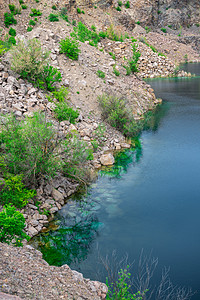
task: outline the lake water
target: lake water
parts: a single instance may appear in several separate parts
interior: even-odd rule
[[[128,262],[136,261],[131,271],[134,275],[137,271],[137,261],[142,248],[147,255],[151,254],[159,259],[159,264],[152,280],[152,285],[158,283],[162,267],[170,265],[170,279],[176,285],[186,286],[198,291],[192,299],[200,299],[200,148],[200,77],[188,79],[158,79],[149,81],[157,96],[164,100],[154,120],[154,130],[143,133],[141,137],[141,147],[134,151],[126,150],[117,156],[117,162],[115,167],[101,172],[97,181],[90,186],[87,195],[77,195],[74,201],[69,201],[56,216],[53,226],[58,226],[57,230],[51,230],[47,233],[43,233],[33,242],[43,253],[45,259],[51,264],[56,265],[69,264],[71,268],[82,272],[84,276],[93,279],[105,280],[106,273],[102,271],[98,259],[98,252],[102,256],[110,255],[115,249],[119,258],[128,253]],[[185,66],[191,72],[200,75],[200,65],[195,64]]]

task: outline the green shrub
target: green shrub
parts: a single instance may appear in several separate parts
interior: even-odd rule
[[[9,30],[9,35],[13,36],[14,38],[16,35],[16,30],[15,29],[11,27]]]
[[[65,101],[68,97],[68,92],[69,94],[68,88],[67,88],[63,86],[61,87],[59,87],[61,88],[52,92],[53,97],[55,98],[60,102],[61,102]]]
[[[106,38],[107,34],[106,36],[106,32],[100,31],[99,33],[99,37],[104,38],[102,39]]]
[[[120,6],[117,6],[116,9],[117,11],[121,11],[121,10]]]
[[[51,13],[48,18],[50,22],[58,22],[59,20],[58,15],[53,14]]]
[[[19,4],[21,5],[25,3],[24,2],[23,0],[19,0]]]
[[[80,14],[82,13],[81,9],[77,7],[77,13]]]
[[[167,33],[167,29],[165,28],[161,28],[161,30],[163,33]]]
[[[103,95],[98,97],[99,103],[102,110],[102,115],[105,120],[113,127],[122,132],[124,135],[133,137],[138,135],[142,128],[141,125],[134,120],[133,115],[129,106],[128,105],[127,100],[124,98],[120,98],[116,96],[112,95],[104,94]]]
[[[29,32],[33,30],[33,27],[29,26],[28,28],[27,26],[27,32]]]
[[[81,22],[79,22],[77,27],[74,27],[74,31],[75,32],[71,33],[71,36],[77,39],[82,42],[88,41],[92,41],[94,44],[96,46],[100,40],[100,36],[95,32],[90,30]]]
[[[113,67],[113,73],[117,76],[121,75],[120,74],[119,69],[118,71],[114,65]]]
[[[92,32],[93,31],[96,32],[96,28],[93,24],[91,27]]]
[[[36,185],[43,177],[51,177],[60,167],[60,159],[57,158],[54,152],[58,144],[57,143],[56,133],[53,128],[53,124],[47,121],[45,115],[40,113],[35,113],[32,118],[27,118],[24,120],[17,120],[13,115],[5,119],[1,126],[0,141],[0,150],[7,172],[16,175],[22,174],[25,181]]]
[[[52,8],[53,10],[57,10],[57,9],[56,5],[53,5]]]
[[[14,18],[12,13],[10,13],[6,12],[4,15],[4,23],[7,28],[11,25],[13,24],[17,24],[17,20]]]
[[[112,23],[108,28],[106,32],[106,34],[107,38],[108,38],[115,41],[119,41],[123,42],[124,40],[122,35],[122,33],[120,37],[117,33],[116,33],[114,29],[114,25]]]
[[[8,42],[11,44],[16,45],[16,42],[15,37],[11,36],[11,38],[10,36]]]
[[[56,106],[54,110],[55,116],[60,122],[63,121],[68,120],[70,123],[75,124],[75,122],[79,115],[79,112],[68,106],[68,105],[65,101],[63,102],[56,103]]]
[[[46,65],[43,69],[41,73],[34,79],[33,84],[41,89],[52,91],[56,90],[56,88],[54,84],[58,82],[61,82],[62,78],[60,71],[57,70],[59,69],[52,67],[54,66]]]
[[[99,70],[97,72],[98,77],[101,78],[105,78],[105,73],[103,71]]]
[[[67,15],[68,11],[66,7],[63,7],[60,12],[61,16],[63,16]]]
[[[141,25],[139,24],[142,22],[138,21],[136,23],[137,25]]]
[[[1,55],[5,52],[9,50],[13,44],[12,43],[10,40],[10,37],[7,35],[6,35],[4,40],[0,40],[0,49]]]
[[[30,20],[29,23],[30,24],[28,25],[35,26],[36,22],[34,20]]]
[[[68,37],[66,37],[66,38],[60,41],[60,53],[62,53],[66,54],[66,56],[73,60],[78,60],[78,56],[80,52],[79,45],[79,43],[75,40],[71,39]]]
[[[93,152],[86,142],[82,141],[78,136],[74,135],[68,135],[65,140],[63,149],[65,158],[64,159],[64,164],[63,171],[65,175],[69,177],[74,178],[82,183],[84,183],[89,180],[88,179],[89,177],[87,173],[87,168],[85,167],[87,162],[88,161],[93,159]]]
[[[24,230],[25,228],[25,219],[23,215],[23,214],[18,211],[17,211],[15,207],[10,205],[3,206],[3,210],[4,211],[0,212],[0,242],[6,243],[8,244],[12,243],[15,246],[23,246],[22,242],[23,240],[24,239],[29,240],[29,236],[25,234]]]
[[[109,55],[113,58],[111,59],[116,60],[116,56],[113,52],[109,52]]]
[[[132,57],[133,58],[128,61],[128,66],[124,66],[127,72],[126,76],[127,75],[130,75],[130,70],[133,73],[140,71],[138,69],[138,61],[141,55],[141,54],[138,50],[137,52],[137,47],[136,43],[134,43],[130,46],[132,46],[132,52],[133,54]]]
[[[16,8],[14,12],[14,15],[19,14],[21,14],[21,8]]]
[[[22,177],[21,175],[17,175],[15,176],[11,176],[10,178],[6,179],[5,180],[5,184],[3,188],[0,192],[0,203],[4,205],[7,204],[11,204],[18,208],[21,208],[27,205],[29,199],[33,198],[36,194],[35,190],[30,190],[26,188],[22,182]]]
[[[14,4],[9,4],[9,8],[11,12],[14,12],[16,8]]]
[[[130,1],[127,1],[125,4],[125,6],[127,9],[130,8]]]
[[[23,4],[22,3],[22,7],[21,5],[22,9],[27,9],[27,5]]]
[[[60,82],[62,78],[60,73],[57,69],[52,67],[48,63],[49,52],[43,50],[40,41],[36,39],[28,40],[26,44],[24,41],[19,41],[15,48],[11,49],[11,68],[23,78],[28,80],[40,88],[45,89],[51,91],[55,90],[54,83]]]
[[[75,26],[76,26],[76,20],[72,20],[72,25]]]
[[[62,17],[61,15],[62,19],[66,21],[67,22],[69,22],[69,19],[67,15],[62,15]]]
[[[106,299],[111,300],[119,300],[123,299],[132,300],[142,300],[144,295],[147,291],[146,291],[142,293],[140,291],[136,293],[133,294],[130,290],[131,290],[130,279],[131,275],[128,271],[129,266],[128,265],[125,269],[121,269],[118,274],[118,280],[117,278],[116,282],[111,282],[111,284],[108,283],[108,278],[106,279],[106,283],[108,287],[108,292],[106,296]]]
[[[121,0],[118,1],[118,6],[120,6],[121,7],[123,3],[122,2]]]
[[[42,13],[38,8],[38,10],[33,8],[31,9],[32,13],[30,15],[31,17],[36,16],[41,16],[42,14]]]
[[[151,30],[148,26],[145,26],[146,33],[149,33]]]

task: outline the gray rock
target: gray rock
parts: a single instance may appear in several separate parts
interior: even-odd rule
[[[104,154],[100,157],[100,161],[102,165],[107,166],[109,165],[113,165],[115,160],[114,159],[113,155],[110,153],[106,154]]]
[[[59,202],[60,201],[64,200],[64,198],[63,194],[54,188],[52,188],[52,196],[54,199],[54,200]]]

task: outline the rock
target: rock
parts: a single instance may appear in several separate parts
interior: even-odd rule
[[[121,147],[124,148],[125,148],[129,149],[130,147],[130,145],[126,143],[121,143]]]
[[[74,270],[72,270],[73,278],[74,280],[79,282],[83,281],[83,274],[78,272]]]
[[[52,188],[52,196],[54,199],[54,200],[59,202],[60,201],[64,200],[64,198],[63,194],[59,192],[59,191],[54,188]]]
[[[115,160],[114,159],[113,155],[110,153],[106,154],[104,154],[100,157],[100,161],[102,165],[107,166],[109,165],[113,165]]]
[[[38,233],[38,232],[33,226],[29,226],[28,228],[28,232],[31,237],[32,237]]]

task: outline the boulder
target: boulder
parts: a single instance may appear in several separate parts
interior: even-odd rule
[[[111,165],[113,165],[115,161],[113,155],[110,153],[106,154],[104,154],[100,157],[100,161],[102,165],[106,166]]]

